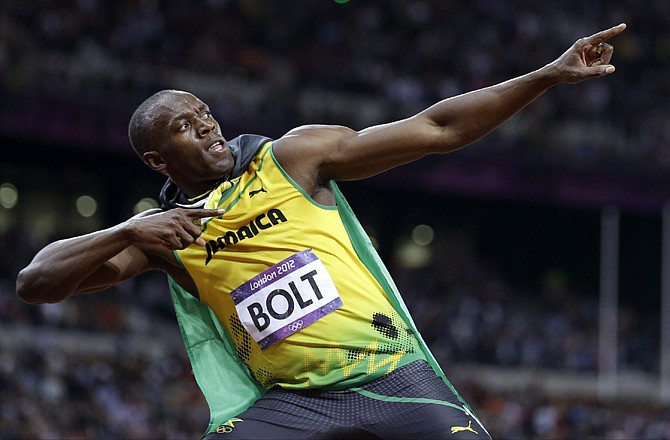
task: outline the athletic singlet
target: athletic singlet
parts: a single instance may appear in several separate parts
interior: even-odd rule
[[[202,220],[203,237],[207,243],[205,247],[191,246],[175,254],[195,282],[201,302],[209,306],[230,335],[238,356],[246,364],[254,378],[264,387],[342,389],[370,381],[414,360],[426,358],[414,333],[389,301],[387,294],[361,260],[343,223],[342,207],[320,205],[310,198],[284,171],[274,157],[270,141],[259,152],[241,176],[216,188],[208,197],[205,208],[226,208],[223,217]]]

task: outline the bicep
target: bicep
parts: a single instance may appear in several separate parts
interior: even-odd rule
[[[355,180],[370,177],[401,165],[415,161],[440,150],[439,141],[444,138],[442,130],[425,119],[418,116],[386,124],[370,127],[360,131],[354,136],[344,139],[324,167],[325,172],[337,179],[346,180]]]
[[[439,141],[444,139],[444,134],[442,129],[432,124],[429,119],[418,116],[357,131],[345,127],[335,126],[303,127],[288,133],[277,142],[274,148],[275,155],[286,170],[296,181],[314,179],[326,182],[332,179],[341,180],[354,180],[366,178],[403,164],[417,160],[440,149]]]

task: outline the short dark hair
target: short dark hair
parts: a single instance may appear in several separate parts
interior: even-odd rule
[[[128,131],[129,140],[133,148],[140,158],[144,160],[143,156],[145,152],[151,151],[156,149],[152,135],[155,122],[157,118],[159,105],[167,98],[179,92],[180,91],[170,89],[157,92],[148,98],[137,107],[129,122]]]

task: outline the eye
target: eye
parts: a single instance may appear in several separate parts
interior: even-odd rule
[[[212,117],[212,116],[211,112],[207,111],[206,110],[203,114],[203,118],[206,119],[208,119]]]
[[[181,131],[187,130],[190,127],[190,123],[188,122],[184,122],[179,128],[180,132]]]

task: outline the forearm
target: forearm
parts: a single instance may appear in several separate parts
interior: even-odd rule
[[[28,303],[57,302],[71,295],[101,290],[138,274],[147,269],[165,267],[166,262],[176,263],[172,250],[183,249],[192,244],[204,245],[201,235],[201,229],[194,222],[198,219],[223,215],[225,211],[221,209],[178,209],[166,211],[152,210],[139,214],[116,226],[86,235],[58,241],[47,246],[37,254],[29,265],[18,274],[17,281],[17,294]]]
[[[109,262],[116,257],[133,243],[132,235],[126,223],[110,228],[81,236],[57,241],[48,245],[37,254],[26,268],[18,274],[16,288],[18,296],[30,303],[58,302],[73,294],[80,293],[78,289],[81,284],[96,272],[104,269],[107,275],[111,279],[115,278],[114,270],[122,271]]]
[[[442,141],[437,143],[437,152],[449,152],[469,144],[484,136],[506,121],[540,96],[550,88],[560,82],[554,68],[551,64],[542,68],[519,77],[488,87],[443,100],[428,108],[417,116],[421,118],[428,118],[431,124],[440,130]]]

